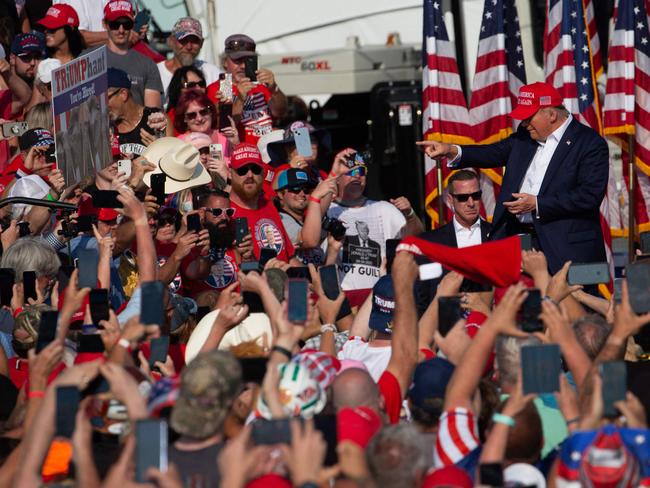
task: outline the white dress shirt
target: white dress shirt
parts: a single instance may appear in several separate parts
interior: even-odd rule
[[[546,141],[538,141],[538,148],[526,172],[519,192],[537,196],[539,192],[551,159],[563,135],[572,119],[570,113],[566,121],[552,133],[547,137]],[[518,216],[519,220],[524,223],[532,223],[532,214],[529,212]]]
[[[481,221],[480,217],[469,229],[461,225],[454,216],[452,221],[454,226],[457,244],[458,249],[470,246],[479,245],[482,243],[481,234]]]

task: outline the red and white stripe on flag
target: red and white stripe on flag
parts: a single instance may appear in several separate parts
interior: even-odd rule
[[[474,142],[466,103],[459,75],[454,46],[449,39],[442,13],[442,4],[437,0],[424,0],[423,9],[423,104],[423,133],[426,140],[434,139],[439,141],[458,144],[470,144]],[[425,208],[431,219],[434,228],[441,222],[437,207],[438,191],[436,162],[426,158],[425,163]],[[443,171],[443,189],[450,172],[444,159],[440,161]]]
[[[635,190],[635,221],[640,232],[650,230],[649,210],[650,206],[650,39],[648,15],[648,3],[643,0],[617,0],[614,15],[614,29],[610,42],[609,50],[608,75],[603,113],[604,133],[621,146],[625,181],[629,189],[629,138],[634,138],[635,169],[635,180],[637,184]]]
[[[475,74],[473,80],[469,114],[476,143],[487,144],[497,142],[509,136],[513,130],[513,122],[509,115],[516,101],[520,87],[526,84],[525,66],[517,10],[514,0],[485,0],[480,31]],[[503,168],[481,169],[481,188],[483,192],[483,206],[487,219],[491,220],[502,182]]]

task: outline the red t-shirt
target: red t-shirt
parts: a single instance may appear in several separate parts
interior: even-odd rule
[[[398,381],[392,373],[387,370],[382,373],[382,374],[378,381],[378,385],[380,392],[384,399],[384,411],[388,416],[391,424],[397,424],[399,420],[402,403],[402,392]]]
[[[268,88],[263,84],[258,84],[250,90],[244,103],[242,115],[238,128],[241,142],[247,142],[256,145],[259,138],[264,135],[272,132],[272,119],[269,105],[269,101],[272,95]],[[220,81],[216,81],[207,87],[207,95],[215,104],[219,104],[218,94],[220,86]],[[238,92],[236,87],[233,83],[233,97],[238,96]]]
[[[295,253],[294,247],[283,226],[279,213],[273,204],[262,196],[257,210],[251,210],[240,207],[233,201],[231,201],[231,206],[236,209],[235,217],[244,217],[248,219],[249,230],[253,241],[254,253],[257,259],[259,259],[260,253],[260,248],[269,247],[276,250],[278,259],[287,262]]]
[[[16,356],[8,359],[9,377],[18,390],[29,381],[29,362]],[[64,369],[66,368],[65,364],[61,361],[54,369],[48,378],[47,384],[49,385],[59,374]]]
[[[228,249],[223,257],[212,264],[210,274],[205,279],[201,281],[184,279],[183,284],[184,295],[193,297],[204,291],[211,290],[215,290],[220,291],[231,284],[238,280],[237,275],[239,270],[233,249]],[[198,257],[200,251],[196,250],[189,255],[194,258],[185,260],[181,263],[181,271],[184,276],[190,263]]]

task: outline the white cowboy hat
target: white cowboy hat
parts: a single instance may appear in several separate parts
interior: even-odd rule
[[[156,165],[156,170],[144,174],[143,181],[147,186],[151,187],[151,175],[155,173],[163,173],[167,176],[165,184],[165,194],[171,194],[186,189],[211,183],[211,178],[207,171],[200,162],[198,150],[190,144],[184,142],[177,138],[171,137],[164,137],[154,141],[151,145],[149,145],[142,155],[146,160]]]
[[[252,313],[242,321],[242,323],[227,332],[220,343],[218,349],[223,350],[227,350],[231,347],[247,341],[255,340],[258,345],[262,346],[264,341],[264,334],[267,335],[269,344],[271,343],[272,337],[272,331],[269,318],[265,313]],[[219,313],[219,310],[214,310],[205,315],[193,330],[186,346],[185,359],[185,363],[188,364],[198,355],[209,335],[215,321]]]

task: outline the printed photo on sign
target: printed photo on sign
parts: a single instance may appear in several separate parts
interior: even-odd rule
[[[63,172],[66,182],[73,183],[93,174],[110,163],[111,157],[109,120],[107,100],[107,66],[106,47],[104,46],[70,61],[52,72],[52,102],[54,122],[56,159],[58,168]]]
[[[233,258],[229,255],[226,254],[223,259],[221,259],[212,265],[210,274],[205,281],[206,284],[217,289],[223,289],[235,281],[236,277],[236,267]]]
[[[279,255],[282,250],[283,250],[284,244],[281,232],[278,229],[273,221],[269,219],[261,219],[255,223],[255,235],[257,242],[259,248],[268,248],[275,249]]]
[[[367,266],[380,267],[382,258],[380,244],[369,237],[369,227],[367,223],[363,221],[356,221],[355,225],[358,235],[346,236],[343,246],[343,262],[347,263]]]

